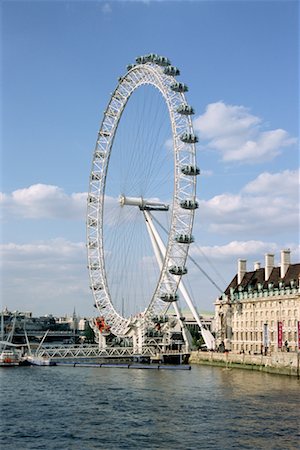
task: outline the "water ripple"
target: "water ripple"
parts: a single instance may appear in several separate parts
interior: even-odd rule
[[[60,367],[54,367],[2,369],[0,373],[1,430],[0,447],[7,450],[64,449],[76,450],[103,449],[109,450],[128,449],[192,450],[205,449],[247,449],[294,450],[298,448],[299,436],[299,418],[300,385],[297,379],[255,372],[236,370],[226,372],[217,367],[193,366],[192,371],[148,371],[122,370],[111,368]]]

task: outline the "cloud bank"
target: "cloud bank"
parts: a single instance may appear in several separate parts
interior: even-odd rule
[[[255,179],[246,185],[238,194],[224,193],[215,196],[208,200],[199,200],[200,217],[199,220],[207,227],[209,231],[224,234],[238,232],[258,231],[263,234],[272,234],[286,230],[299,230],[299,170],[286,170],[282,172],[273,174],[266,172],[262,173]]]
[[[194,124],[195,130],[199,132],[199,136],[202,141],[206,141],[205,145],[208,149],[212,149],[219,152],[224,162],[255,163],[259,163],[271,160],[282,153],[284,147],[289,147],[298,141],[294,138],[290,137],[286,130],[280,129],[265,131],[265,125],[259,117],[252,115],[247,107],[234,105],[229,105],[221,101],[207,105],[205,113],[194,119]]]
[[[215,196],[207,200],[199,200],[199,211],[196,215],[196,226],[204,226],[211,232],[223,234],[238,232],[260,231],[262,233],[275,233],[284,230],[297,230],[299,226],[299,216],[298,212],[299,198],[299,183],[300,175],[299,170],[287,170],[277,173],[262,172],[255,179],[244,186],[239,193],[235,194],[226,192]],[[87,193],[73,193],[69,195],[57,186],[37,184],[23,189],[19,189],[9,194],[1,194],[0,203],[7,222],[16,217],[26,219],[50,219],[81,220],[85,219]],[[106,223],[109,227],[122,218],[123,223],[136,219],[135,210],[128,208],[120,211],[119,200],[108,196],[105,203],[106,217]]]
[[[16,190],[9,194],[2,193],[0,197],[0,202],[3,212],[6,217],[20,217],[26,219],[77,219],[85,216],[87,193],[73,193],[69,195],[61,188],[53,185],[39,184],[35,184],[25,188]]]

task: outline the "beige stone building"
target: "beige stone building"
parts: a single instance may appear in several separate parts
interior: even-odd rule
[[[279,267],[274,267],[274,254],[265,254],[265,267],[261,268],[259,263],[254,263],[254,270],[248,272],[246,260],[238,260],[238,272],[225,290],[222,296],[216,300],[215,307],[216,346],[221,350],[226,349],[236,353],[267,354],[285,351],[300,351],[300,285],[299,281],[300,275],[300,264],[290,264],[290,250],[282,250],[281,255],[281,262]]]

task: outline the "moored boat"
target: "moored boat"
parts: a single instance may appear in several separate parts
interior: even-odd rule
[[[20,362],[20,354],[13,350],[3,350],[0,354],[0,367],[9,367],[18,366]]]
[[[43,366],[50,366],[57,365],[49,358],[45,358],[40,356],[28,355],[26,359],[30,365]]]

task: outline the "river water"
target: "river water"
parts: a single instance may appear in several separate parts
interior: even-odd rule
[[[300,382],[295,378],[243,370],[227,370],[222,368],[193,365],[190,371],[145,370],[59,366],[55,367],[21,367],[0,369],[1,395],[1,432],[0,449],[30,449],[108,449],[181,449],[278,449],[287,450],[300,448]]]

